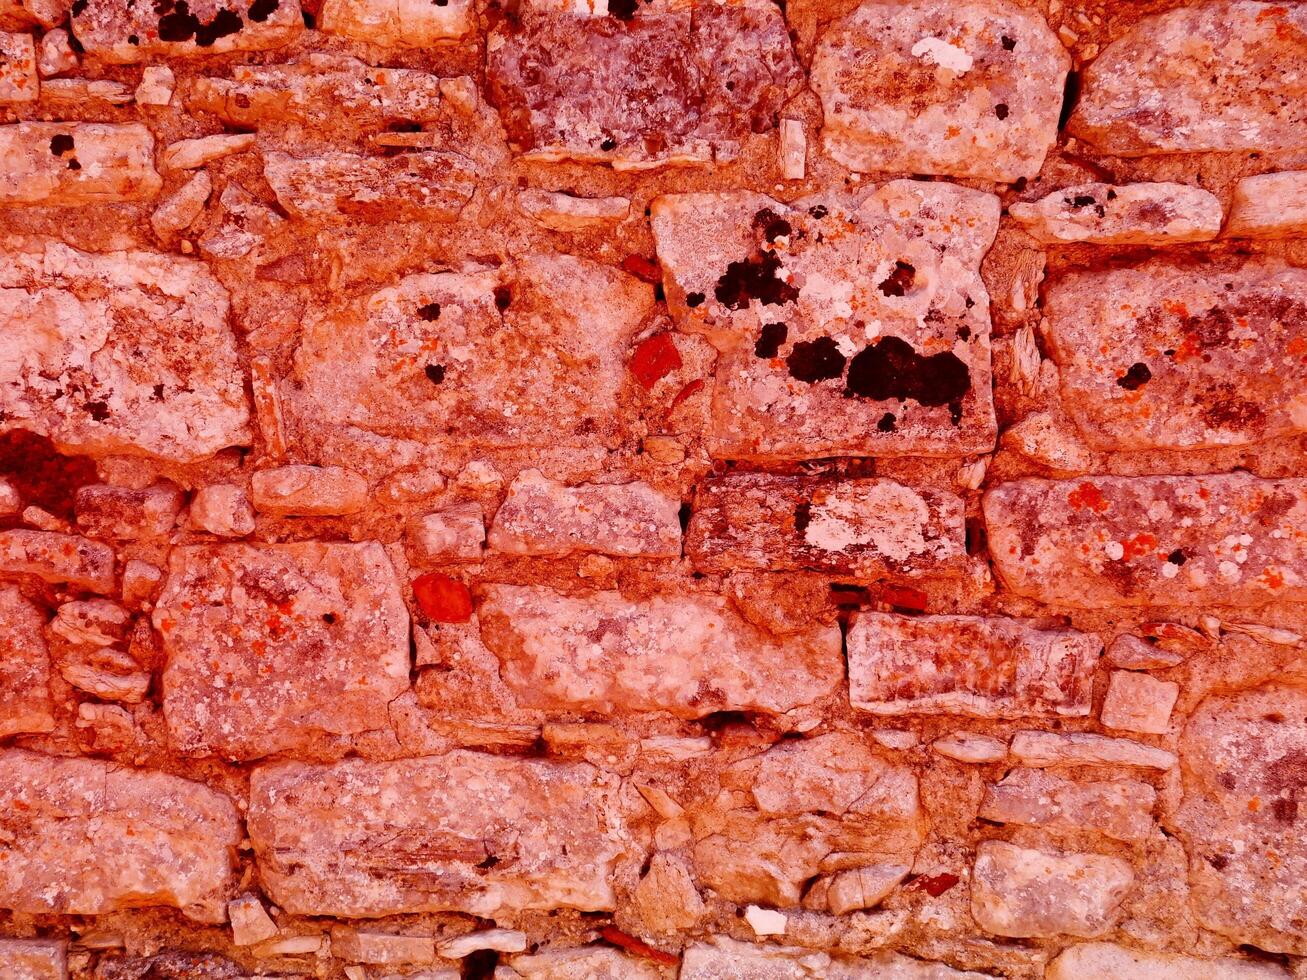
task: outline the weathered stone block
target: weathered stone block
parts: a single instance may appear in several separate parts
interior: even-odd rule
[[[28,940],[0,939],[0,974],[8,980],[67,980],[67,943],[62,940]]]
[[[1127,948],[1110,943],[1082,943],[1068,947],[1049,965],[1045,980],[1083,980],[1090,977],[1111,978],[1115,980],[1289,980],[1288,971],[1276,964],[1230,957],[1208,958]]]
[[[476,16],[471,0],[447,0],[443,3],[434,3],[427,0],[326,0],[322,9],[321,28],[324,33],[335,34],[383,46],[420,48],[443,41],[456,39],[476,29]]]
[[[986,841],[979,846],[972,879],[971,911],[978,924],[988,932],[1011,937],[1048,937],[1068,935],[1090,938],[1103,935],[1113,927],[1117,909],[1135,880],[1130,865],[1120,858],[1093,854],[1064,854],[1019,847],[1001,841]]]
[[[37,72],[36,46],[32,34],[0,32],[0,103],[22,103],[34,101],[39,97],[39,80]]]
[[[1065,481],[1026,479],[1000,485],[985,493],[984,510],[994,565],[1005,586],[1015,593],[1048,602],[1088,608],[1124,605],[1256,605],[1277,600],[1307,600],[1307,479],[1263,480],[1242,474],[1192,477],[1094,477]]]
[[[1157,799],[1156,790],[1147,783],[1132,779],[1078,782],[1040,770],[1017,768],[1008,772],[1000,782],[987,787],[977,815],[985,820],[1064,831],[1093,830],[1118,840],[1140,842],[1146,840],[1156,828],[1152,815]]]
[[[388,726],[387,704],[409,687],[408,616],[393,569],[380,545],[304,542],[281,545],[211,545],[178,547],[171,554],[169,576],[152,616],[168,659],[163,675],[164,710],[171,734],[182,750],[245,760],[281,751],[321,748],[333,738]]]
[[[716,935],[707,942],[693,944],[685,950],[680,976],[681,980],[857,980],[982,980],[987,974],[957,970],[940,963],[920,960],[892,952],[879,953],[869,958],[836,958],[827,953],[802,947],[747,943]]]
[[[1120,185],[1093,183],[1065,187],[1035,202],[1010,205],[1009,212],[1035,238],[1044,243],[1137,244],[1164,244],[1215,239],[1220,232],[1223,214],[1220,201],[1210,192],[1183,184],[1142,182]]]
[[[1037,630],[1018,621],[995,617],[943,616],[917,617],[862,613],[848,632],[849,695],[854,707],[880,714],[931,713],[959,713],[984,717],[1018,717],[1034,715],[1086,716],[1090,711],[1092,674],[1102,644],[1095,635],[1068,630]]]
[[[42,634],[45,618],[38,607],[23,596],[15,584],[0,585],[0,739],[19,733],[51,732],[54,727],[53,707],[49,689],[50,662],[47,647]]]
[[[77,535],[35,530],[17,529],[0,532],[0,572],[34,575],[45,581],[57,584],[62,583],[102,594],[112,592],[114,583],[115,557],[113,550],[108,546]]]
[[[87,0],[73,5],[71,24],[74,35],[88,54],[110,64],[132,64],[158,57],[187,57],[243,51],[258,51],[287,45],[303,31],[304,25],[298,0],[278,0],[249,4],[241,0],[163,0],[157,3],[126,4],[115,0]]]
[[[79,488],[76,497],[76,512],[78,528],[93,537],[117,540],[132,540],[161,537],[168,534],[174,527],[183,504],[183,493],[172,483],[162,482],[140,489],[109,485],[92,485]]]
[[[1115,768],[1130,766],[1162,770],[1169,770],[1175,766],[1177,758],[1174,753],[1128,739],[1104,736],[1092,733],[1074,733],[1066,734],[1038,731],[1019,731],[1013,737],[1010,747],[1012,757],[1025,766],[1048,767],[1060,765],[1101,765]]]
[[[1112,671],[1100,718],[1103,724],[1108,728],[1151,734],[1165,734],[1168,730],[1171,713],[1179,693],[1179,684],[1126,670]]]
[[[361,475],[343,467],[293,464],[255,472],[251,478],[251,500],[256,510],[278,516],[331,516],[357,513],[366,506],[368,499],[368,484]]]
[[[1307,170],[1256,175],[1243,178],[1234,186],[1230,214],[1225,231],[1227,237],[1274,238],[1293,237],[1307,235]]]
[[[146,127],[140,123],[43,122],[23,122],[0,126],[0,205],[74,206],[107,202],[150,200],[160,191],[163,182],[153,166],[154,137]]]

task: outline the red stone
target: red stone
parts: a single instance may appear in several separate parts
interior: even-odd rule
[[[911,882],[911,886],[919,888],[932,897],[939,897],[957,885],[960,880],[958,876],[950,873],[943,873],[938,875],[918,877]]]
[[[669,333],[662,333],[644,340],[637,346],[629,365],[631,372],[645,389],[650,390],[665,376],[682,366],[682,360],[678,350]]]
[[[415,579],[412,584],[416,599],[421,610],[431,621],[442,623],[464,623],[470,620],[473,609],[470,592],[464,583],[447,575],[433,572],[424,574]]]
[[[674,966],[679,962],[676,956],[654,947],[612,926],[607,926],[600,930],[601,938],[627,951],[639,956],[645,957],[663,965]]]
[[[661,283],[663,277],[660,265],[654,260],[641,256],[632,254],[626,257],[621,264],[621,269],[647,283],[654,284]]]

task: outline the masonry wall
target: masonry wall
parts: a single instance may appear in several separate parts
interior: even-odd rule
[[[0,976],[6,980],[282,977],[540,980],[788,978],[1307,978],[1307,455],[1307,4],[762,0],[0,0]]]

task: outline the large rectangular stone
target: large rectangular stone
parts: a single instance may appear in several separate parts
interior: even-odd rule
[[[409,621],[392,564],[379,544],[302,542],[280,545],[194,545],[173,550],[168,577],[152,616],[168,659],[163,675],[164,710],[172,737],[182,751],[219,754],[234,759],[250,759],[280,751],[329,747],[342,737],[388,726],[387,704],[409,687]]]
[[[476,14],[471,0],[445,0],[437,3],[430,0],[325,0],[322,9],[321,28],[324,33],[335,34],[378,45],[421,48],[447,40],[457,39],[476,27]]]
[[[303,160],[286,153],[266,151],[264,173],[279,202],[295,217],[323,220],[454,222],[475,191],[475,171],[470,161],[454,153],[431,152],[382,157],[368,157],[333,150]]]
[[[1307,479],[1263,480],[1244,474],[1186,477],[1093,477],[1064,481],[1025,479],[999,485],[986,492],[983,503],[992,557],[1002,583],[1014,593],[1050,603],[1087,608],[1133,605],[1251,606],[1278,600],[1307,601]]]
[[[30,914],[97,915],[128,908],[171,905],[195,920],[214,924],[226,921],[225,904],[235,886],[232,857],[242,834],[236,808],[226,795],[201,784],[159,772],[138,770],[98,759],[64,758],[13,749],[0,753],[0,907]]]
[[[348,760],[329,767],[290,762],[259,767],[252,775],[248,826],[264,885],[277,905],[295,914],[370,917],[413,912],[456,911],[486,917],[535,909],[572,908],[590,911],[613,910],[617,901],[614,883],[620,866],[642,860],[643,850],[631,836],[617,778],[587,765],[454,751],[445,755],[385,763]]]
[[[718,573],[744,568],[777,570],[804,569],[868,578],[886,575],[917,576],[956,571],[966,561],[964,504],[960,497],[948,490],[917,490],[888,479],[845,480],[746,473],[706,479],[698,484],[686,541],[686,552],[697,569]]]
[[[37,606],[23,596],[15,584],[0,585],[0,739],[19,733],[51,732],[55,725],[49,688],[50,666],[48,651],[44,637],[45,617]]]
[[[23,122],[0,126],[0,205],[76,206],[99,203],[149,200],[158,194],[163,182],[153,165],[154,139],[149,129],[141,123],[43,122]]]
[[[628,600],[616,591],[573,597],[542,587],[487,585],[478,611],[483,642],[500,658],[502,675],[521,705],[565,711],[666,711],[689,719],[727,710],[781,713],[818,700],[837,689],[843,677],[840,634],[834,623],[777,639],[745,621],[721,597],[690,594],[657,596],[641,601]]]
[[[991,451],[997,434],[992,399],[988,294],[978,269],[998,230],[999,204],[996,196],[950,184],[899,180],[865,192],[815,195],[787,205],[759,193],[739,192],[664,195],[652,203],[652,225],[670,311],[680,331],[703,334],[720,351],[713,388],[709,449],[715,457],[758,461],[849,455],[949,456]]]
[[[1086,270],[1065,275],[1048,287],[1045,308],[1049,351],[1060,370],[1062,403],[1088,444],[1100,450],[1193,449],[1246,444],[1307,430],[1307,270],[1291,268],[1273,260],[1251,259],[1238,266],[1224,268],[1155,259],[1131,268]]]
[[[65,450],[100,455],[150,455],[189,463],[226,447],[249,444],[248,410],[234,336],[228,321],[229,295],[202,263],[148,252],[86,253],[48,241],[37,250],[8,253],[0,264],[0,409],[6,427],[21,426],[48,436]]]
[[[1102,645],[1097,636],[1067,629],[1038,630],[1016,620],[997,617],[947,616],[913,617],[863,612],[848,633],[849,693],[855,707],[878,714],[955,713],[994,718],[1011,718],[1036,715],[1086,716],[1090,712],[1092,673]]]
[[[264,50],[289,44],[305,29],[298,0],[268,0],[252,3],[239,0],[159,0],[152,2],[125,3],[120,0],[82,0],[72,6],[71,30],[87,54],[109,64],[133,64],[159,57],[192,57],[210,54]]]

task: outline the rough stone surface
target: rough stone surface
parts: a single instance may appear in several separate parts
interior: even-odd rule
[[[50,665],[47,647],[41,633],[44,619],[39,608],[23,596],[15,584],[0,585],[0,738],[26,732],[49,732],[55,727],[49,684]]]
[[[154,140],[148,128],[140,124],[20,122],[0,127],[0,205],[74,206],[102,202],[147,200],[155,196],[163,184],[153,165]]]
[[[134,64],[154,56],[187,57],[243,51],[256,51],[279,47],[293,41],[304,29],[298,0],[287,0],[247,5],[237,0],[197,0],[183,7],[182,0],[167,0],[163,3],[126,5],[113,0],[90,0],[73,4],[71,28],[85,52],[111,64]]]
[[[327,0],[323,5],[321,29],[325,32],[388,47],[420,47],[463,36],[475,27],[474,7],[469,0],[455,0],[441,4],[424,3],[419,0]]]
[[[1225,233],[1229,237],[1278,238],[1307,235],[1307,171],[1290,171],[1245,177],[1235,185]]]
[[[1144,841],[1153,833],[1155,826],[1152,816],[1158,793],[1147,783],[1132,779],[1078,782],[1041,770],[1017,768],[1008,772],[1002,780],[988,787],[978,813],[981,818],[997,822],[1065,831],[1092,830],[1121,841]]]
[[[1108,943],[1083,943],[1070,946],[1052,962],[1046,975],[1047,980],[1082,980],[1087,977],[1110,977],[1114,980],[1287,980],[1289,974],[1278,965],[1228,957],[1210,958],[1142,951]]]
[[[1125,670],[1112,672],[1100,717],[1107,728],[1152,734],[1164,734],[1168,729],[1172,709],[1179,693],[1179,685],[1173,682],[1159,680],[1148,675]]]
[[[47,531],[18,529],[0,532],[0,573],[33,575],[49,583],[62,583],[102,594],[112,591],[114,580],[114,551],[107,545],[76,535]]]
[[[285,153],[266,152],[264,173],[279,202],[296,217],[323,220],[409,220],[454,221],[473,193],[474,187],[468,162],[452,154],[426,153],[385,158],[365,157],[333,151],[314,158],[300,159]]]
[[[1056,766],[1061,764],[1141,767],[1145,769],[1169,770],[1175,766],[1177,759],[1174,753],[1128,739],[1111,737],[1090,733],[1059,734],[1050,732],[1020,731],[1013,738],[1010,748],[1013,757],[1025,766],[1040,767]]]
[[[367,500],[367,483],[359,474],[342,467],[328,466],[289,465],[255,473],[251,480],[251,498],[254,508],[260,512],[281,516],[327,516],[352,514],[364,508]]]
[[[68,976],[66,943],[59,941],[37,940],[16,940],[2,939],[0,943],[0,970],[8,980],[65,980]]]
[[[1119,185],[1091,183],[1065,187],[1033,203],[1020,203],[1010,206],[1009,213],[1037,240],[1051,244],[1080,242],[1103,245],[1141,244],[1164,244],[1215,239],[1220,232],[1223,214],[1219,199],[1208,191],[1176,183],[1142,183]]]
[[[958,970],[943,964],[923,961],[893,953],[882,953],[873,957],[852,959],[831,956],[823,952],[796,947],[745,943],[721,937],[710,943],[697,944],[686,950],[681,971],[682,980],[813,980],[820,977],[835,980],[979,980],[984,974]]]
[[[21,103],[35,101],[39,94],[36,47],[32,35],[0,32],[0,103]]]

